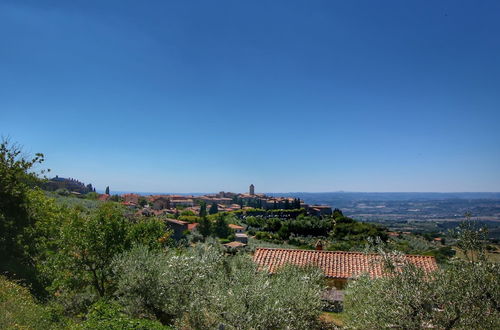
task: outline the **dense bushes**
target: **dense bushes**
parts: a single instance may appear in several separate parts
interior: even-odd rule
[[[304,236],[327,236],[333,227],[332,218],[321,218],[317,217],[301,215],[294,219],[271,218],[255,217],[248,217],[243,220],[250,228],[257,229],[261,231],[278,232],[281,238],[286,239],[292,234]]]
[[[34,299],[31,295],[28,289],[16,283],[7,280],[4,276],[0,276],[0,329],[11,329],[15,324],[15,328],[20,329],[49,329],[53,326],[48,309],[36,303]]]
[[[157,321],[130,317],[122,311],[122,307],[117,303],[113,301],[108,301],[102,300],[94,304],[90,309],[85,321],[81,325],[75,326],[76,329],[89,330],[99,329],[114,330],[152,330],[171,329],[168,327],[163,325]]]
[[[319,237],[323,239],[327,249],[332,250],[344,250],[363,249],[368,242],[369,238],[379,238],[383,241],[387,240],[387,229],[371,224],[359,222],[345,216],[337,209],[333,216],[329,217],[324,217],[308,216],[301,214],[292,219],[275,217],[249,216],[242,220],[248,225],[250,233],[254,233],[257,239],[274,243],[287,242],[296,246],[313,248]]]
[[[142,244],[154,249],[158,249],[168,245],[171,241],[163,223],[155,218],[140,219],[136,222],[132,222],[124,216],[123,210],[118,204],[110,203],[104,203],[98,209],[88,212],[83,212],[78,210],[58,209],[53,203],[47,202],[45,220],[37,223],[34,232],[36,247],[34,252],[39,270],[49,285],[49,291],[58,295],[58,299],[65,305],[68,310],[72,310],[76,313],[83,309],[98,298],[110,295],[114,289],[113,274],[111,270],[111,262],[115,256],[129,249],[135,244]],[[53,212],[46,212],[51,206]]]
[[[255,217],[271,218],[292,219],[296,218],[301,215],[305,215],[307,211],[303,208],[297,209],[272,209],[268,210],[256,208],[252,209],[238,210],[230,213],[240,218]]]
[[[117,295],[119,301],[130,315],[160,319],[165,323],[185,328],[207,329],[222,326],[228,329],[238,328],[243,329],[300,329],[316,327],[321,307],[321,273],[315,269],[286,268],[277,274],[270,277],[266,272],[259,272],[248,255],[239,255],[232,257],[224,256],[215,245],[203,244],[192,249],[181,252],[171,251],[166,254],[152,251],[144,247],[137,247],[123,255],[114,262],[115,273],[118,274]]]
[[[37,220],[36,216],[30,213],[30,205],[32,204],[29,198],[29,194],[34,187],[40,183],[37,174],[33,172],[33,168],[37,165],[43,162],[43,154],[37,154],[31,159],[23,158],[21,149],[17,146],[12,144],[7,141],[0,142],[0,273],[16,278],[22,278],[34,283],[36,279],[35,271],[25,247],[30,244],[30,240],[25,231],[30,228]]]
[[[404,264],[399,257],[390,257],[386,259],[391,276],[375,279],[364,276],[349,284],[347,290],[344,303],[349,327],[355,329],[389,328],[408,329],[433,328],[442,329],[500,329],[500,265],[488,262],[476,249],[477,260],[465,260],[455,259],[445,267],[429,274],[411,264]],[[480,242],[479,240],[473,239],[469,241]]]

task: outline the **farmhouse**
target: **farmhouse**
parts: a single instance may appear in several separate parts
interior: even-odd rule
[[[235,238],[234,240],[238,242],[240,242],[246,244],[248,243],[248,235],[247,235],[243,233],[237,233],[235,234]]]
[[[328,281],[329,286],[339,289],[343,289],[348,281],[357,277],[363,274],[367,274],[373,278],[381,277],[386,275],[382,256],[378,254],[367,254],[359,252],[328,251],[318,250],[302,250],[288,249],[266,248],[257,248],[254,254],[253,259],[261,269],[267,269],[270,273],[274,273],[278,269],[286,264],[291,264],[301,266],[313,265],[319,267],[323,272]],[[431,272],[437,269],[437,264],[435,258],[430,256],[408,255],[404,255],[404,261],[411,263],[427,272]]]
[[[136,205],[140,202],[139,201],[140,195],[132,193],[128,193],[130,194],[123,194],[122,197],[123,198],[125,203],[132,203]]]
[[[170,207],[170,198],[169,198],[165,196],[157,195],[159,196],[152,196],[150,197],[150,201],[152,204],[152,208],[155,210],[169,209]]]
[[[184,231],[185,233],[188,229],[188,222],[183,221],[175,219],[168,219],[168,217],[165,221],[166,225],[173,230],[173,239],[178,240],[184,236]]]

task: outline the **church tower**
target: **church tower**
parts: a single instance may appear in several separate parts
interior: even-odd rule
[[[249,188],[249,194],[251,195],[255,195],[254,186],[252,183]]]

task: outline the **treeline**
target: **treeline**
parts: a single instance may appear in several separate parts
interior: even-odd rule
[[[259,198],[246,198],[244,199],[238,196],[234,196],[231,203],[240,205],[241,208],[245,207],[249,207],[257,209],[263,209],[264,206],[262,200]],[[282,210],[301,209],[301,202],[299,198],[294,198],[291,202],[287,198],[283,201],[275,201],[270,209],[274,209],[274,210],[278,209]]]
[[[255,238],[274,243],[287,243],[307,248],[313,248],[319,239],[323,238],[323,242],[326,244],[325,248],[331,250],[344,250],[361,249],[367,244],[369,238],[378,238],[383,241],[387,241],[387,231],[385,228],[371,224],[359,222],[344,216],[340,210],[335,209],[332,216],[319,217],[306,215],[304,209],[298,210],[242,210],[240,214],[245,214],[241,218],[243,223],[247,224],[250,234],[254,234]]]
[[[95,187],[90,184],[85,185],[84,183],[72,178],[60,178],[57,176],[49,180],[42,182],[41,184],[44,190],[51,191],[63,191],[76,192],[82,194],[86,194],[90,192],[96,192]]]
[[[240,218],[244,218],[253,216],[256,217],[271,218],[292,219],[296,218],[300,215],[304,215],[308,213],[304,208],[282,209],[272,209],[266,210],[259,208],[254,208],[252,209],[239,210],[231,212],[231,213]]]

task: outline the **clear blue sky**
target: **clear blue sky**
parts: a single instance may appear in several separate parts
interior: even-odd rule
[[[244,191],[252,182],[260,192],[312,191],[500,191],[500,1],[232,1],[0,1],[0,133],[24,145],[28,152],[44,152],[53,174],[78,178],[101,189],[108,185],[114,190],[181,192]]]

